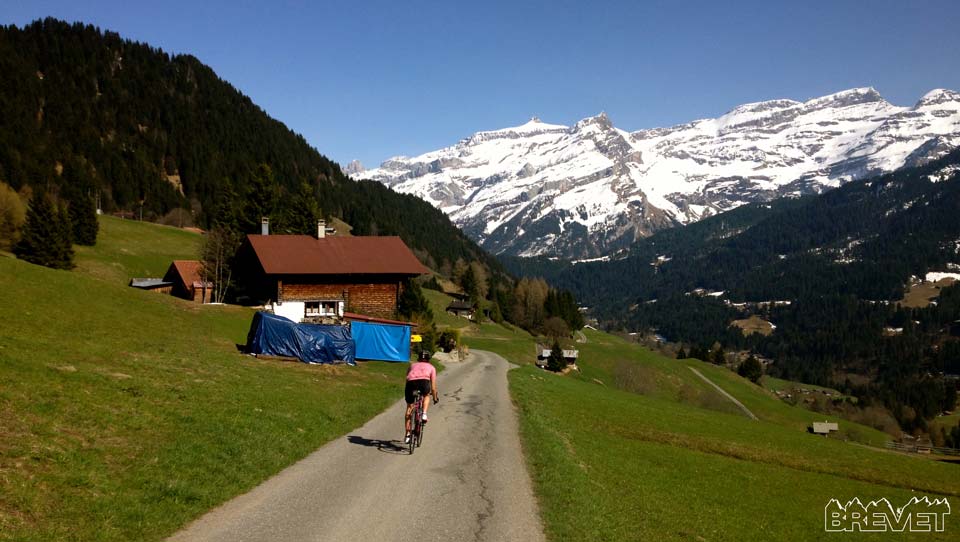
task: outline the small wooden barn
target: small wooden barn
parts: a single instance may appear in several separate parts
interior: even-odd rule
[[[174,296],[200,303],[210,303],[213,292],[213,283],[202,279],[202,262],[194,260],[175,260],[171,264],[162,280],[173,285],[170,292]]]

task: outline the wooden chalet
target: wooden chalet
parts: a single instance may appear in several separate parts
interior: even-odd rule
[[[202,262],[194,260],[175,260],[171,264],[162,280],[172,285],[170,293],[175,296],[201,303],[210,303],[213,292],[213,283],[202,279]]]
[[[472,320],[474,318],[475,308],[473,304],[468,301],[460,300],[453,300],[446,308],[446,312],[456,316],[468,318]]]
[[[325,226],[320,223],[317,237],[305,235],[270,235],[266,227],[262,235],[247,235],[237,254],[237,264],[234,268],[239,290],[252,303],[270,306],[275,314],[297,321],[344,321],[346,313],[384,319],[395,318],[402,286],[406,280],[428,272],[399,237],[352,236],[348,237],[327,236]]]

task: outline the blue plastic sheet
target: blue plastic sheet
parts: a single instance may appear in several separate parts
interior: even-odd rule
[[[410,340],[411,330],[409,326],[356,322],[351,322],[351,329],[352,335],[356,345],[356,358],[361,359],[400,362],[409,362],[410,354]]]
[[[355,366],[355,345],[349,328],[344,326],[305,324],[297,324],[288,319],[265,312],[257,312],[254,317],[247,338],[247,353],[294,357],[308,363],[331,363],[344,362]]]

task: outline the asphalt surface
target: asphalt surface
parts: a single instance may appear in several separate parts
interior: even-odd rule
[[[437,379],[442,401],[432,407],[422,446],[411,456],[402,445],[403,400],[348,435],[333,441],[249,492],[213,510],[168,539],[174,541],[345,541],[364,540],[389,541],[543,541],[544,537],[536,503],[521,452],[516,415],[508,394],[506,374],[510,364],[498,355],[474,350],[463,363],[450,363]]]

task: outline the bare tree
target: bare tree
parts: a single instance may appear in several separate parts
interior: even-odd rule
[[[218,303],[223,303],[231,285],[232,273],[230,263],[238,248],[241,240],[240,235],[222,227],[217,227],[208,232],[201,246],[201,260],[202,264],[201,275],[205,288],[207,283],[212,283],[211,301]]]

